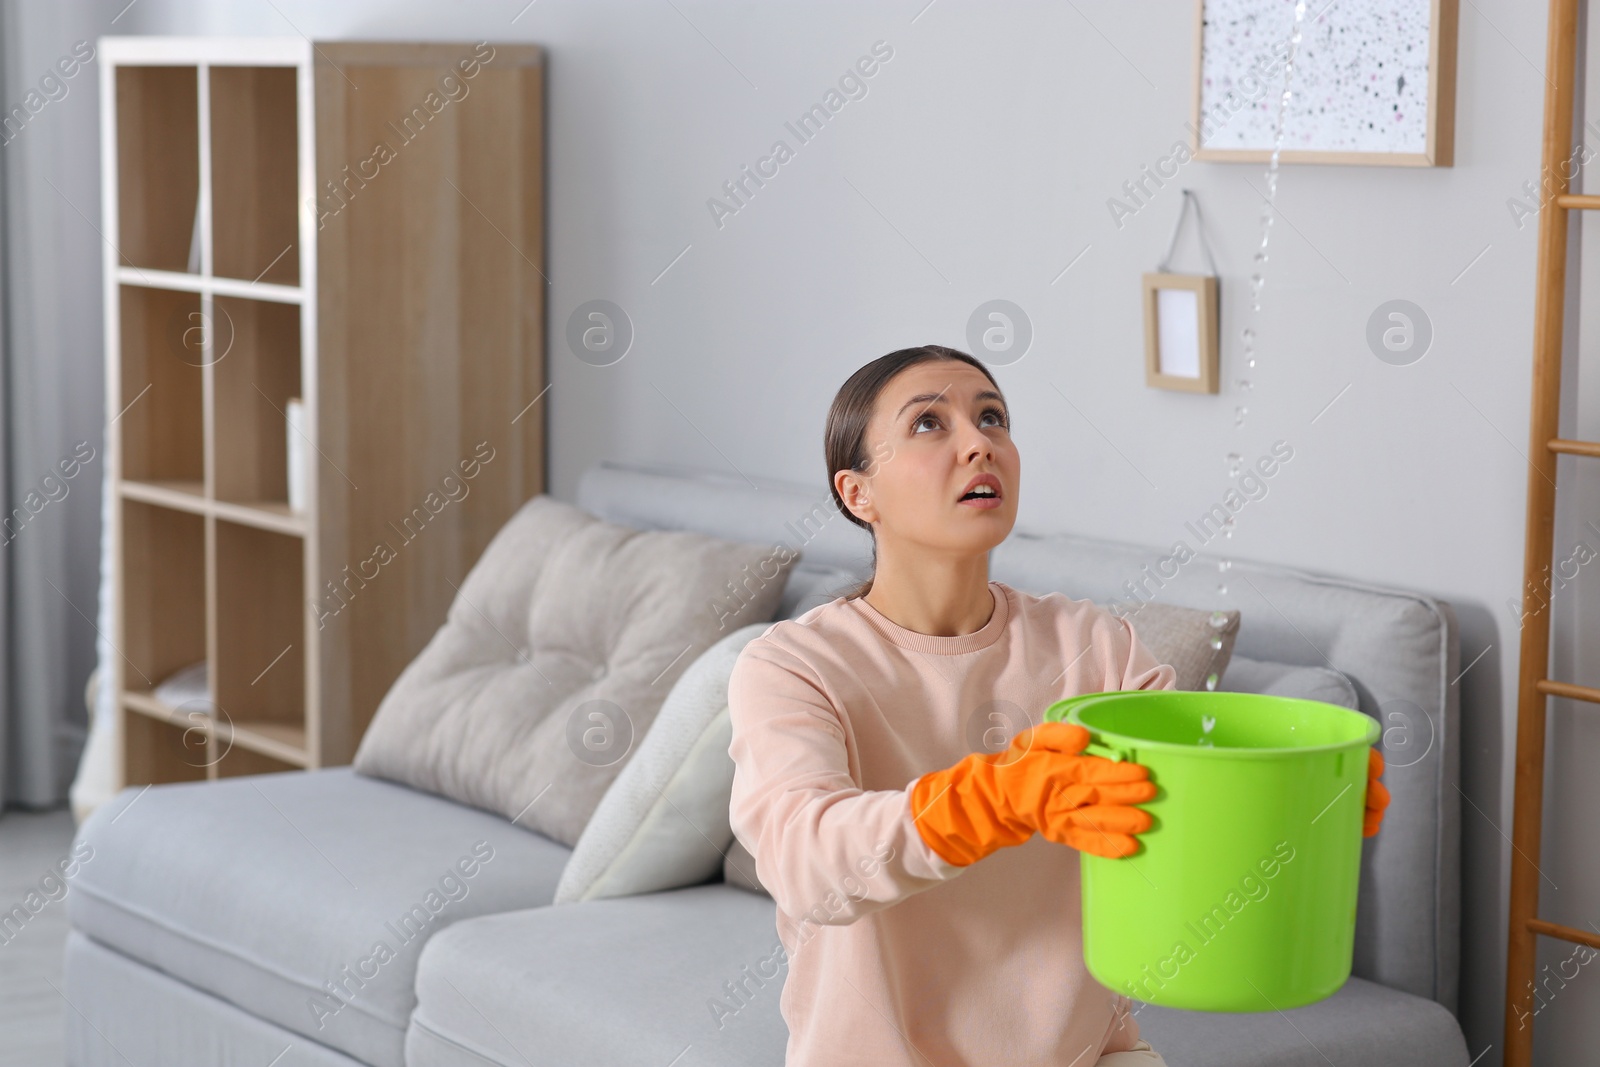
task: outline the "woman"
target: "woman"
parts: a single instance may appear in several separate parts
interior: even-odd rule
[[[827,418],[825,449],[834,500],[842,513],[874,536],[874,576],[851,594],[774,625],[745,647],[730,677],[731,754],[736,766],[730,812],[734,833],[756,859],[756,876],[777,901],[777,926],[790,965],[779,1003],[789,1030],[787,1067],[1152,1067],[1165,1062],[1140,1035],[1131,1000],[1094,982],[1082,957],[1078,852],[1129,856],[1151,817],[1135,804],[1155,797],[1146,767],[1080,755],[1089,737],[1080,725],[1037,722],[1047,705],[1078,692],[1175,688],[1175,669],[1156,660],[1128,623],[1087,600],[1031,595],[988,579],[988,554],[1015,524],[1021,465],[1003,395],[982,362],[950,348],[925,346],[892,352],[859,369],[840,389]],[[1374,833],[1388,794],[1369,784],[1367,830]]]

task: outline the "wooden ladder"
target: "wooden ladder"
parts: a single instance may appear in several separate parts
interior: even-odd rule
[[[1548,179],[1552,194],[1540,212],[1536,292],[1525,554],[1523,594],[1538,588],[1552,566],[1558,455],[1600,457],[1600,443],[1559,437],[1569,211],[1600,210],[1600,196],[1572,194],[1567,166],[1573,153],[1573,124],[1578,56],[1578,0],[1550,0],[1541,179]],[[1505,1067],[1531,1067],[1538,934],[1600,949],[1600,934],[1538,918],[1544,772],[1548,698],[1553,696],[1600,703],[1600,689],[1549,679],[1550,613],[1548,599],[1535,612],[1523,612],[1518,693],[1505,1024]]]

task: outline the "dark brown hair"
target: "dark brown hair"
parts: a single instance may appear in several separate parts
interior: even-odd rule
[[[836,394],[828,413],[824,435],[824,445],[830,491],[835,505],[848,520],[872,533],[871,526],[847,508],[834,483],[834,474],[841,470],[866,471],[872,460],[866,450],[866,432],[883,387],[903,369],[934,360],[949,360],[966,362],[981,371],[999,391],[999,387],[984,363],[964,352],[940,345],[925,345],[893,351],[866,364],[851,375]],[[872,588],[874,578],[870,577],[843,595],[849,600],[863,596]],[[872,564],[876,566],[876,540]]]

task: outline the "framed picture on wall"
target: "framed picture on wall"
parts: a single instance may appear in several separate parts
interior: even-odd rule
[[[1190,392],[1217,393],[1219,389],[1219,293],[1216,276],[1155,272],[1142,275],[1146,350],[1146,386]]]
[[[1452,166],[1458,0],[1308,0],[1292,74],[1290,105],[1284,118],[1280,161],[1395,166]],[[1289,42],[1294,25],[1295,0],[1197,0],[1195,81],[1190,135],[1195,159],[1214,161],[1267,162],[1275,144]]]

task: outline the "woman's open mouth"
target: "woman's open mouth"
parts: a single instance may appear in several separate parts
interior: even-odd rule
[[[966,491],[958,500],[958,505],[987,509],[997,508],[1001,502],[1001,494],[998,479],[991,475],[980,475],[970,483]]]

